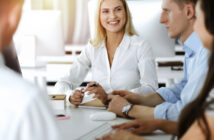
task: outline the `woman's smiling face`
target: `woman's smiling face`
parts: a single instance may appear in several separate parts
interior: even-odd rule
[[[123,4],[122,1],[118,0],[105,0],[101,3],[100,14],[100,20],[101,24],[106,31],[107,32],[117,33],[122,32],[125,30],[126,18],[126,12]]]

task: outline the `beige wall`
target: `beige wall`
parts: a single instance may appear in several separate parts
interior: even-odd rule
[[[45,9],[43,10],[49,9],[47,10],[54,9],[52,10],[56,9],[61,11],[62,13],[62,20],[64,32],[65,43],[68,44],[85,44],[88,42],[89,36],[89,30],[88,11],[88,0],[25,0],[25,9],[29,10],[38,10]]]

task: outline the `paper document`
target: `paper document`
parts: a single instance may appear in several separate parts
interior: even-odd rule
[[[80,104],[79,107],[86,108],[100,109],[106,109],[106,107],[100,100],[96,98],[97,99],[94,99],[90,101],[83,104]]]
[[[85,92],[84,95],[83,99],[81,103],[82,104],[89,102],[94,100],[96,98],[92,98],[96,95],[94,94],[89,94],[91,95],[87,94],[90,92]]]

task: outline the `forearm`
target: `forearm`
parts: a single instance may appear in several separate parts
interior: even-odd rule
[[[139,87],[132,89],[129,90],[130,92],[140,94],[142,95],[152,93],[156,91],[157,87],[156,85],[151,85],[147,84],[147,85],[144,84]]]
[[[177,135],[178,133],[178,123],[176,122],[170,121],[168,120],[158,119],[156,120],[158,125],[157,124],[158,128],[157,129],[161,130],[168,134],[170,134]]]
[[[128,116],[132,117],[130,118],[141,119],[139,118],[148,119],[154,119],[154,108],[152,107],[143,106],[139,105],[134,105],[132,109],[129,111]]]
[[[151,94],[140,95],[138,94],[130,95],[126,97],[128,101],[134,104],[142,105],[146,106],[153,107],[160,104],[164,102],[166,100],[162,99],[162,98],[159,94],[155,93],[149,93]]]
[[[148,94],[144,95],[144,97],[142,101],[141,102],[142,105],[144,105],[148,106],[153,107],[162,103],[165,101],[158,93],[150,93],[152,94]]]

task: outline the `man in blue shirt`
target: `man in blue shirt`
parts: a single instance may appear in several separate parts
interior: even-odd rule
[[[166,29],[168,30],[168,34],[170,38],[174,38],[179,37],[181,46],[182,45],[185,52],[184,69],[184,76],[182,80],[178,83],[168,88],[161,88],[156,91],[156,93],[152,93],[144,95],[135,94],[130,92],[124,91],[114,91],[113,94],[121,95],[112,97],[111,101],[109,104],[108,110],[114,112],[119,115],[125,117],[137,118],[148,119],[164,119],[168,120],[177,121],[180,113],[184,106],[193,100],[198,94],[204,82],[206,76],[207,70],[207,59],[209,54],[207,49],[203,48],[201,43],[197,35],[193,31],[193,27],[195,20],[195,10],[194,8],[197,0],[163,0],[162,7],[162,13],[160,18],[160,22],[165,25]]]

